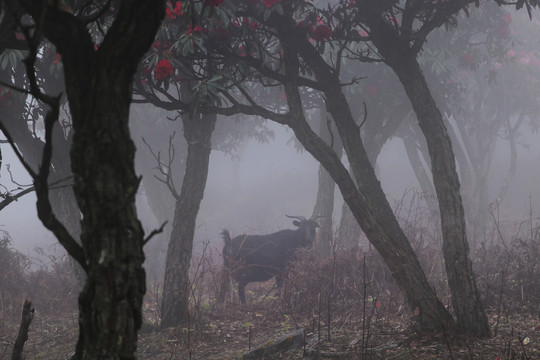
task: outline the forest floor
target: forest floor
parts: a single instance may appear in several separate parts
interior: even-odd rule
[[[158,284],[149,283],[143,306],[144,323],[139,333],[137,358],[161,360],[198,359],[240,359],[246,353],[298,329],[305,335],[305,345],[290,351],[278,351],[265,359],[405,359],[450,360],[460,359],[501,360],[540,360],[540,226],[536,226],[531,238],[513,236],[506,242],[492,242],[490,246],[482,246],[472,256],[478,288],[483,298],[492,336],[485,339],[477,339],[461,334],[444,333],[421,335],[414,331],[410,312],[397,285],[380,257],[372,251],[361,250],[335,251],[322,261],[314,251],[301,252],[289,271],[280,298],[274,296],[274,281],[247,285],[247,304],[239,304],[236,295],[224,280],[218,252],[208,251],[194,257],[192,264],[189,322],[176,328],[159,329],[161,292]],[[0,296],[0,360],[9,360],[19,328],[23,298],[32,300],[35,311],[24,353],[26,360],[67,360],[74,351],[78,335],[77,296],[80,288],[67,258],[51,258],[50,264],[30,272],[28,258],[9,247],[9,241],[0,243]],[[452,313],[451,300],[439,246],[423,242],[422,232],[409,232],[409,238],[419,238],[412,243],[429,281],[440,300]]]
[[[493,310],[488,310],[492,334],[491,338],[481,340],[465,336],[445,334],[419,335],[412,330],[410,318],[402,308],[380,306],[391,301],[383,296],[372,305],[373,301],[363,304],[360,310],[337,304],[328,328],[328,321],[319,322],[317,317],[285,314],[282,301],[272,296],[246,305],[232,304],[218,310],[207,308],[189,333],[186,328],[171,328],[160,331],[156,328],[157,303],[148,296],[144,306],[145,324],[139,335],[138,359],[238,359],[249,350],[296,329],[303,328],[306,336],[306,346],[287,352],[270,355],[268,359],[332,358],[337,359],[487,359],[491,360],[520,359],[540,359],[540,314],[527,307],[515,306],[498,316]],[[69,358],[75,347],[78,331],[77,314],[75,309],[64,308],[57,311],[53,308],[36,310],[25,348],[26,359],[60,360]],[[10,359],[12,346],[18,330],[18,319],[14,316],[0,319],[0,360]],[[253,297],[264,292],[267,287],[258,285],[251,293]]]

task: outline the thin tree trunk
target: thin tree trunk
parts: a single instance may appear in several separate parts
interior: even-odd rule
[[[324,258],[328,257],[331,253],[331,247],[333,236],[333,221],[334,197],[335,183],[324,167],[319,164],[317,198],[313,209],[312,218],[323,216],[319,221],[321,227],[316,240],[316,246],[319,257]],[[339,157],[341,157],[342,151],[342,147],[341,143],[337,138],[337,134],[330,134],[329,126],[333,126],[327,122],[327,114],[325,110],[321,110],[320,115],[320,128],[319,132],[322,139],[331,145],[334,149]]]
[[[216,114],[196,114],[193,118],[187,114],[183,116],[184,135],[188,145],[187,164],[180,194],[176,203],[171,236],[167,252],[161,311],[161,327],[177,326],[187,320],[189,315],[189,272],[197,214],[204,194],[208,172],[209,160],[211,149],[211,136],[215,127],[216,119]]]
[[[415,140],[408,136],[402,136],[407,156],[420,186],[423,197],[428,207],[430,214],[434,214],[434,216],[438,216],[438,205],[436,198],[435,190],[431,179],[429,169],[426,170],[420,157],[418,148]]]
[[[367,246],[371,251],[370,241],[366,238],[368,242],[361,243],[362,235],[364,234],[358,221],[357,221],[348,204],[344,201],[339,225],[338,236],[341,242],[341,245],[344,250],[350,250],[356,247],[359,247],[365,251]],[[368,157],[371,164],[375,164],[376,160],[373,159],[368,151]],[[371,153],[375,159],[378,155]],[[351,167],[348,173],[352,173]]]

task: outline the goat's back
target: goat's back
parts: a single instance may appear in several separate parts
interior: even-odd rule
[[[291,252],[296,246],[297,242],[295,238],[295,231],[291,230],[283,230],[272,234],[266,235],[251,235],[241,234],[230,240],[229,245],[225,244],[224,251],[224,257],[226,253],[228,257],[228,262],[232,261],[239,262],[246,264],[254,264],[279,268],[283,268],[289,257]]]

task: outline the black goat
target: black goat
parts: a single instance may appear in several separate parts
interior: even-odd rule
[[[307,219],[303,217],[285,215],[294,219],[293,224],[299,228],[295,230],[286,229],[267,235],[249,235],[243,234],[231,239],[228,230],[223,230],[221,234],[225,244],[223,249],[224,265],[231,275],[238,283],[238,291],[241,302],[245,304],[245,286],[251,282],[263,282],[275,277],[277,288],[280,289],[283,283],[283,275],[286,265],[291,259],[293,253],[297,248],[310,246],[315,240],[316,229],[320,225],[313,219]]]

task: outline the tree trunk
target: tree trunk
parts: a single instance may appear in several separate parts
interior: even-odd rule
[[[360,242],[363,233],[358,222],[352,213],[347,203],[343,202],[342,211],[339,226],[338,232],[337,236],[339,240],[339,245],[342,249],[347,251],[352,249],[358,246],[362,248],[362,244]]]
[[[426,139],[431,160],[433,179],[439,203],[439,207],[443,237],[443,252],[448,279],[452,297],[452,301],[458,324],[463,330],[482,337],[489,336],[490,332],[488,322],[476,284],[471,261],[469,257],[469,247],[466,234],[464,213],[460,193],[459,181],[455,166],[455,159],[453,154],[452,145],[441,114],[437,107],[415,57],[411,56],[405,56],[401,53],[398,61],[386,61],[397,74],[411,102],[418,119],[420,127]]]
[[[433,216],[438,217],[438,203],[437,203],[435,191],[430,174],[430,169],[426,169],[419,153],[423,154],[422,149],[424,149],[425,145],[419,148],[417,145],[417,140],[421,141],[424,139],[415,139],[410,135],[414,135],[413,130],[409,130],[406,135],[401,137],[405,147],[406,153],[414,173],[422,191],[422,196],[428,208],[430,215],[433,214]]]
[[[79,256],[87,272],[87,278],[79,299],[79,336],[74,359],[134,359],[137,346],[137,333],[142,323],[142,301],[146,289],[143,252],[144,234],[137,216],[135,197],[140,180],[136,175],[134,167],[135,146],[132,142],[128,125],[133,79],[141,58],[150,47],[164,14],[164,1],[121,1],[116,17],[99,48],[96,51],[85,22],[66,12],[49,5],[44,13],[33,3],[21,2],[37,22],[43,20],[43,33],[56,47],[62,57],[67,94],[73,121],[73,139],[70,155],[74,181],[74,192],[82,215],[81,228],[81,241],[84,254]]]
[[[161,327],[177,326],[187,320],[189,315],[189,270],[193,244],[193,240],[199,207],[203,197],[208,173],[209,161],[211,150],[211,137],[217,119],[215,114],[196,115],[192,117],[187,114],[183,116],[184,135],[188,145],[187,164],[180,195],[177,199],[171,236],[167,252],[161,311]]]
[[[453,326],[453,319],[433,291],[422,269],[414,252],[397,221],[377,179],[373,168],[369,161],[360,136],[359,127],[355,122],[337,76],[306,39],[304,34],[292,27],[278,26],[283,32],[280,36],[284,49],[287,81],[284,85],[292,120],[289,124],[306,149],[324,166],[339,187],[344,198],[368,238],[379,252],[389,267],[407,300],[419,331],[441,330]],[[302,57],[314,72],[319,84],[324,84],[327,109],[335,121],[357,183],[357,187],[336,153],[313,132],[305,120],[301,101],[296,80],[298,76],[298,61],[295,51],[299,51]]]
[[[316,246],[319,257],[324,258],[328,257],[331,253],[331,249],[333,236],[333,221],[334,197],[335,183],[324,167],[320,164],[318,174],[318,184],[317,197],[312,214],[312,218],[323,216],[319,221],[321,228],[317,235]],[[341,157],[342,151],[342,147],[341,142],[336,139],[336,134],[331,135],[328,127],[333,125],[327,123],[327,112],[321,109],[320,116],[320,129],[319,131],[321,138],[332,146],[338,156]],[[335,127],[333,131],[335,132]]]

